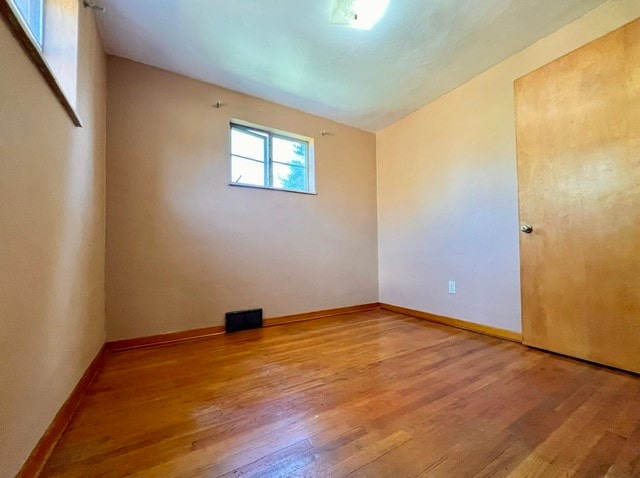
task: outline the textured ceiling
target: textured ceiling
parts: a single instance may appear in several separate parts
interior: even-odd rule
[[[100,28],[108,53],[127,58],[289,106],[370,131],[378,131],[601,4],[604,0],[392,0],[383,19],[370,32],[329,24],[330,0],[102,0],[106,12],[99,14]]]

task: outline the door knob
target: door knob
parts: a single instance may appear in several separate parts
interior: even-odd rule
[[[521,232],[528,234],[529,234],[533,231],[533,227],[531,225],[527,224],[523,224],[520,228]]]

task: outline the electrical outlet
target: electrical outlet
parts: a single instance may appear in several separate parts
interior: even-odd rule
[[[448,284],[448,288],[449,294],[456,294],[456,281],[451,280]]]

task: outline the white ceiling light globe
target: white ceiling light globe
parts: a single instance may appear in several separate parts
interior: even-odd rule
[[[350,26],[350,27],[363,30],[368,30],[372,29],[374,25],[378,23],[384,15],[388,7],[390,0],[334,0],[331,11],[330,22],[333,24]]]

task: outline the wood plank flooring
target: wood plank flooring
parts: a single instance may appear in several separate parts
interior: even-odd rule
[[[529,349],[521,345],[380,310],[238,333],[167,346],[111,353],[44,470],[43,476],[164,476],[173,477],[256,476],[469,477],[640,476],[640,377]]]

